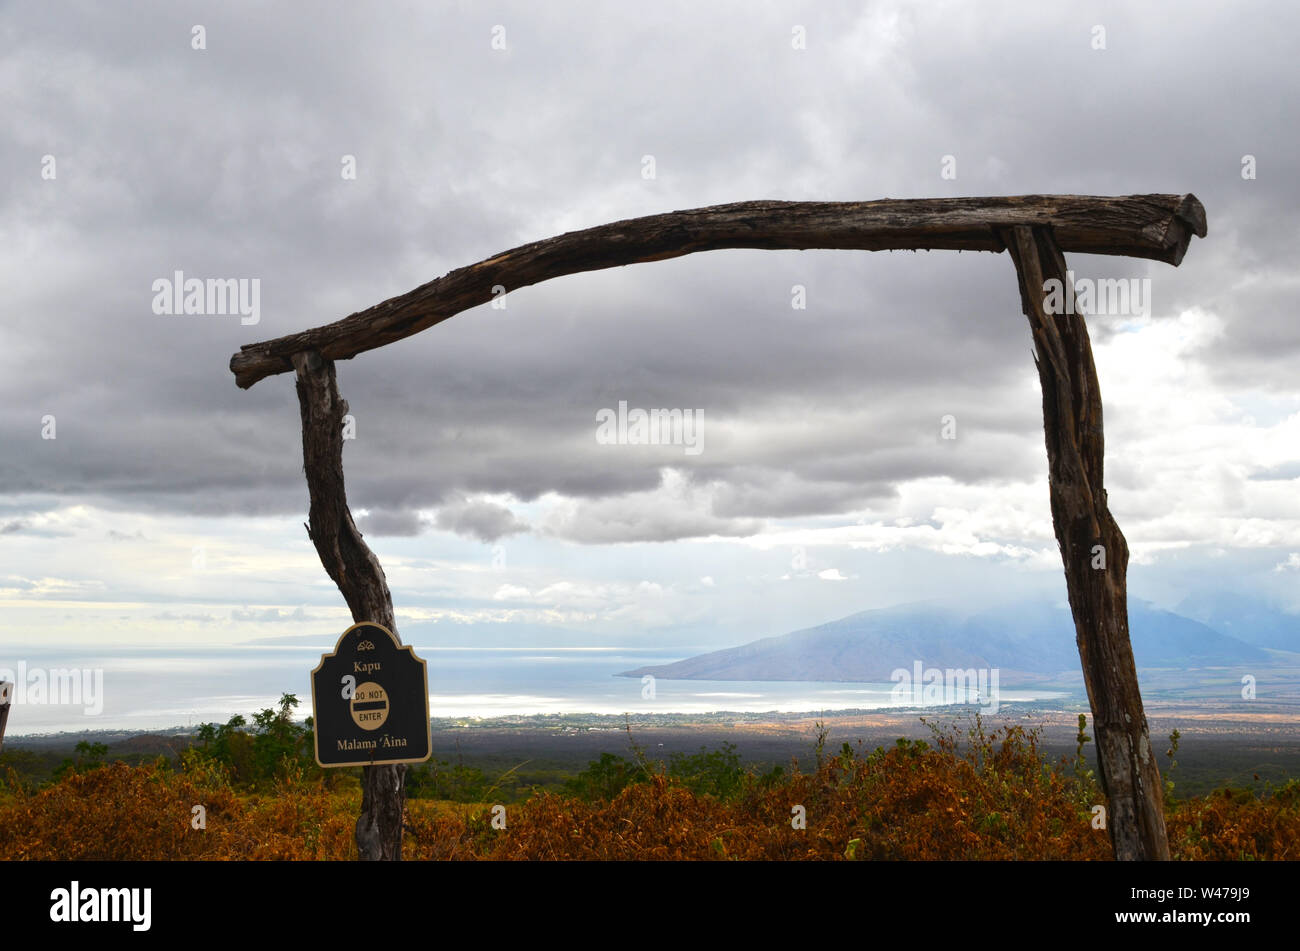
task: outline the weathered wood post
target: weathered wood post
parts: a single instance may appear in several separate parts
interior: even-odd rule
[[[334,363],[313,350],[292,355],[301,414],[304,469],[310,497],[308,533],[326,570],[343,595],[356,622],[376,622],[398,636],[391,596],[381,565],[356,528],[347,504],[342,466],[343,428],[348,406],[338,393]],[[403,824],[405,764],[363,766],[363,798],[355,835],[360,860],[400,860]]]
[[[1065,313],[1051,313],[1046,304],[1046,281],[1056,280],[1066,300],[1072,300],[1073,288],[1063,256],[1048,227],[1018,226],[1001,232],[1017,269],[1023,309],[1031,325],[1042,392],[1052,518],[1063,561],[1086,689],[1093,715],[1102,788],[1109,800],[1107,826],[1116,860],[1169,859],[1160,774],[1150,740],[1129,636],[1126,589],[1127,543],[1108,508],[1103,479],[1104,441],[1099,385],[1085,320],[1071,305]]]

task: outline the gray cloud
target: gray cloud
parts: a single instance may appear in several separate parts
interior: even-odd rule
[[[1035,4],[939,9],[845,3],[729,14],[671,2],[623,19],[590,6],[503,9],[509,52],[491,51],[488,20],[473,11],[402,6],[379,18],[343,4],[320,16],[243,4],[212,11],[138,5],[82,6],[74,18],[40,4],[9,10],[2,31],[9,120],[0,132],[0,216],[23,241],[3,265],[9,305],[0,344],[21,372],[0,375],[0,491],[92,499],[120,511],[298,516],[306,510],[295,395],[287,375],[239,392],[225,366],[238,345],[330,321],[526,240],[632,215],[749,198],[857,199],[950,194],[1196,192],[1209,210],[1210,230],[1180,268],[1080,255],[1070,262],[1080,276],[1151,276],[1157,314],[1212,307],[1226,323],[1222,344],[1196,356],[1221,383],[1293,395],[1300,340],[1291,302],[1300,236],[1277,210],[1297,205],[1297,76],[1290,47],[1300,11],[1281,2],[1242,12],[1199,3],[1106,11],[1107,50],[1090,48],[1090,22]],[[417,337],[338,365],[359,433],[345,448],[349,496],[371,534],[416,535],[419,509],[438,509],[437,526],[488,542],[525,528],[506,508],[464,500],[482,492],[532,501],[552,492],[576,504],[548,530],[587,542],[746,533],[770,517],[837,515],[892,496],[899,481],[941,474],[966,484],[1039,476],[1043,449],[1029,338],[1007,255],[733,251],[577,276],[509,294],[506,311],[477,308]],[[192,276],[261,278],[263,322],[153,315],[150,282],[179,269]],[[704,409],[705,453],[597,445],[594,414],[623,398],[633,405]],[[667,465],[709,492],[710,505],[692,513],[657,512],[649,499]],[[935,441],[939,416],[955,413],[962,434],[952,446]],[[190,25],[205,22],[209,49],[189,49]],[[790,49],[791,22],[807,26],[808,50]],[[790,309],[791,285],[807,287],[807,310]],[[1255,153],[1260,177],[1242,180],[1240,159]],[[56,155],[58,179],[39,178],[43,155]],[[357,181],[338,175],[345,154],[357,156]],[[1115,320],[1093,323],[1098,343],[1119,331]],[[956,181],[938,175],[945,154],[957,157]],[[57,417],[57,440],[41,439],[43,415]],[[641,178],[642,155],[656,156],[657,179]],[[771,423],[802,415],[802,431]]]
[[[142,531],[138,530],[134,532],[124,532],[114,529],[109,529],[106,534],[109,539],[115,541],[133,541],[146,540]]]
[[[506,536],[529,530],[527,523],[519,519],[507,508],[490,502],[461,499],[444,505],[437,513],[435,523],[438,528],[476,539],[486,543],[494,542]]]
[[[398,536],[411,537],[419,535],[426,526],[417,512],[405,511],[371,510],[364,516],[356,517],[357,528],[364,534],[371,534],[379,536]]]
[[[896,493],[892,485],[885,483],[851,482],[810,482],[799,479],[788,473],[765,471],[721,485],[713,500],[712,512],[721,518],[743,518],[750,515],[774,518],[796,517],[822,514],[828,511],[842,511],[863,507],[866,503],[894,497]]]

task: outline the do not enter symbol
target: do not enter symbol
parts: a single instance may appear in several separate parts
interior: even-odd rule
[[[363,729],[369,731],[377,729],[383,725],[389,715],[389,702],[387,694],[383,687],[373,682],[367,682],[357,686],[350,705],[352,720]]]

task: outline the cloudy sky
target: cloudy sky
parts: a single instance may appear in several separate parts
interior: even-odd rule
[[[1089,318],[1105,405],[1109,502],[1132,547],[1131,593],[1168,605],[1210,585],[1300,606],[1300,321],[1296,321],[1300,156],[1295,4],[870,3],[532,3],[354,4],[0,3],[0,282],[0,644],[234,644],[259,638],[342,632],[348,613],[307,540],[298,409],[289,375],[238,390],[227,365],[238,346],[330,322],[517,244],[622,218],[749,199],[829,200],[1046,193],[1195,193],[1208,209],[1209,237],[1194,241],[1182,266],[1080,255],[1069,260],[1079,278],[1150,278],[1149,311]],[[1038,382],[1009,257],[995,254],[731,251],[569,277],[520,291],[337,368],[357,428],[344,453],[351,507],[389,575],[400,627],[440,619],[542,623],[630,644],[723,646],[918,597],[1065,595],[1049,510]],[[259,319],[155,313],[153,283],[176,273],[260,281]],[[702,449],[598,442],[597,414],[618,405],[698,411]]]

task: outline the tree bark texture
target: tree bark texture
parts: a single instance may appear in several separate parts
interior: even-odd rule
[[[399,639],[390,592],[380,563],[357,530],[347,505],[342,464],[344,416],[349,409],[338,393],[334,363],[313,350],[293,355],[302,424],[304,469],[310,497],[308,532],[326,571],[345,598],[355,622],[381,623]],[[355,833],[359,859],[364,861],[401,859],[406,764],[386,764],[363,767],[363,799]]]
[[[1049,228],[1018,226],[1003,233],[1016,267],[1024,310],[1032,329],[1041,386],[1053,525],[1062,556],[1086,688],[1093,716],[1101,783],[1108,800],[1107,826],[1116,860],[1168,860],[1170,856],[1163,809],[1163,791],[1142,702],[1128,628],[1126,573],[1129,554],[1124,536],[1109,511],[1103,480],[1104,443],[1099,385],[1084,316],[1070,313],[1052,314],[1046,307],[1044,281],[1058,279],[1068,296],[1072,292],[1064,257]]]

